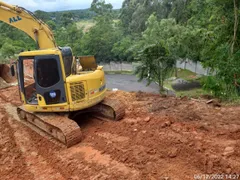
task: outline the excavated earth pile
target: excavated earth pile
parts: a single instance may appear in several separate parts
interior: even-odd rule
[[[80,126],[83,134],[83,141],[80,143],[68,149],[64,146],[42,132],[38,131],[34,131],[34,126],[30,128],[21,122],[17,115],[16,107],[21,104],[19,97],[17,86],[0,89],[0,175],[1,179],[19,179],[23,180],[35,179],[52,180],[50,179],[108,180],[118,179],[143,180],[161,180],[165,179],[176,180],[190,180],[203,177],[207,174],[222,174],[229,179],[229,177],[239,179],[240,169],[240,106],[224,106],[214,101],[209,101],[205,99],[197,100],[185,98],[167,97],[163,97],[155,94],[115,91],[117,92],[108,92],[107,98],[117,98],[125,102],[127,107],[125,117],[120,121],[101,121],[95,118],[85,115],[79,116],[76,120]]]
[[[11,83],[16,81],[16,77],[15,76],[13,77],[10,72],[10,68],[9,65],[5,64],[0,64],[0,77],[5,81],[8,83]]]
[[[124,119],[117,122],[102,121],[86,116],[79,117],[78,123],[81,127],[84,137],[82,142],[68,149],[47,136],[43,133],[37,133],[20,122],[16,113],[16,105],[21,104],[17,97],[17,87],[12,87],[0,90],[0,120],[1,124],[0,129],[0,175],[2,179],[87,179],[91,180],[96,179],[156,179],[187,180],[193,179],[196,175],[225,173],[224,174],[240,174],[240,106],[221,106],[217,103],[206,104],[207,100],[190,100],[186,98],[162,97],[158,95],[143,93],[131,93],[118,91],[108,93],[108,98],[112,97],[121,99],[127,104],[127,111]]]
[[[11,86],[11,83],[16,82],[16,77],[11,75],[10,73],[10,69],[9,65],[5,64],[0,64],[0,89],[3,88],[5,88]]]

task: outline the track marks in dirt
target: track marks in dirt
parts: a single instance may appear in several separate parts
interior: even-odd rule
[[[36,133],[27,127],[21,124],[25,122],[18,123],[19,119],[16,111],[16,107],[10,104],[6,104],[4,108],[11,117],[9,121],[12,129],[14,133],[14,138],[23,156],[28,171],[32,174],[34,178],[39,179],[65,179],[69,178],[76,179],[104,179],[104,177],[112,178],[113,179],[117,177],[121,179],[126,179],[127,177],[131,177],[131,179],[137,179],[138,174],[136,170],[132,169],[117,161],[111,159],[110,155],[104,154],[90,146],[79,146],[73,147],[68,149],[64,148],[57,143],[49,141],[49,137],[44,136],[43,132]],[[109,139],[112,142],[120,142],[128,140],[128,138],[110,134],[108,133],[99,133],[99,135]],[[99,121],[95,123],[99,126]],[[78,153],[74,152],[77,151]]]
[[[21,100],[20,99],[18,88],[18,86],[11,86],[11,87],[4,89],[0,89],[0,98],[4,101],[5,101],[4,103],[8,102],[17,106],[22,104]]]
[[[1,123],[0,130],[0,177],[4,179],[25,179],[23,178],[29,179],[33,179],[33,175],[32,174],[28,169],[23,154],[15,140],[14,133],[14,132],[9,123],[8,118],[4,109],[0,107],[0,119]]]
[[[28,132],[23,130],[24,129],[19,128],[19,125],[15,124],[12,119],[9,119],[9,123],[12,129],[17,129],[19,130],[15,131],[14,136],[16,142],[22,152],[23,157],[25,158],[25,162],[27,166],[29,171],[33,174],[35,180],[36,179],[50,179],[48,180],[55,179],[60,179],[58,180],[64,179],[63,176],[52,168],[40,154],[38,154],[38,151],[35,146],[31,143],[30,138]]]
[[[46,143],[41,143],[42,141],[46,141],[46,139],[30,129],[29,129],[19,122],[17,121],[20,121],[17,115],[16,108],[16,107],[10,104],[6,104],[4,108],[5,114],[8,117],[6,121],[8,122],[10,128],[12,133],[13,133],[11,138],[8,140],[12,142],[14,141],[16,144],[18,150],[21,151],[22,160],[25,166],[26,170],[26,172],[29,172],[32,176],[33,177],[29,179],[67,179],[63,177],[58,169],[56,170],[55,166],[50,166],[53,165],[47,161],[51,159],[49,159],[45,157],[49,155],[49,153],[44,153],[48,150],[46,150],[43,152],[39,150],[39,146],[43,147],[47,149],[51,149],[51,145],[53,150],[55,145],[50,143],[52,142],[51,141]],[[29,178],[24,175],[22,179],[27,179]],[[24,169],[23,167],[19,167],[18,169]],[[8,157],[8,154],[3,155]]]
[[[18,122],[20,121],[17,115],[16,107],[10,104],[6,104],[4,108],[8,112],[5,112],[6,116],[9,116],[8,121],[10,128],[14,135],[8,140],[16,142],[17,148],[21,153],[26,170],[28,173],[29,171],[33,178],[29,178],[24,175],[22,179],[42,179],[46,180],[51,179],[66,179],[71,177],[71,171],[68,170],[66,163],[61,160],[57,155],[60,150],[65,148],[49,137],[48,138],[44,132],[38,131],[36,132],[27,127],[30,124],[26,124],[23,122]],[[23,167],[19,167],[19,169],[23,169]],[[8,154],[3,155],[8,157]],[[30,127],[33,128],[35,127]]]
[[[82,158],[87,162],[90,164],[94,164],[94,166],[103,166],[105,170],[105,173],[109,174],[107,175],[112,175],[116,176],[117,174],[125,177],[131,179],[138,179],[139,177],[139,172],[135,170],[130,168],[125,165],[124,164],[112,159],[110,155],[102,152],[95,149],[91,146],[83,145],[85,146],[79,146],[73,147],[67,150],[62,156],[67,157]]]
[[[100,132],[102,133],[97,133],[97,135],[106,139],[107,139],[107,140],[109,143],[114,142],[124,142],[129,140],[129,137],[121,136],[115,135],[117,134],[113,134],[106,132]]]
[[[181,157],[182,151],[181,147],[178,142],[181,137],[177,133],[173,134],[160,133],[155,131],[146,133],[141,132],[143,131],[136,132],[132,131],[129,135],[129,129],[116,129],[114,133],[112,131],[106,133],[107,130],[113,130],[109,127],[104,129],[100,129],[92,138],[89,138],[89,144],[93,138],[94,140],[93,145],[92,145],[95,149],[102,150],[107,154],[111,155],[111,158],[135,170],[140,173],[139,179],[158,179],[166,177],[170,177],[174,179],[193,179],[192,173],[201,172],[196,168],[191,167],[191,165],[186,162],[184,158]],[[113,136],[115,140],[119,138],[117,134],[121,134],[120,139],[124,139],[124,141],[117,141],[111,140]],[[173,158],[169,158],[171,152],[173,152]],[[179,154],[174,155],[176,148]],[[108,134],[108,136],[104,136],[101,134]],[[176,143],[176,144],[172,142],[174,138]],[[180,169],[182,172],[177,173]],[[110,122],[108,125],[112,126]],[[157,133],[160,136],[156,136]],[[123,121],[122,123],[127,123]],[[125,134],[126,136],[122,136]],[[176,138],[176,134],[178,135]]]

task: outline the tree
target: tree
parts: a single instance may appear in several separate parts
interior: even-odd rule
[[[164,92],[164,88],[163,84],[165,79],[169,76],[170,72],[172,72],[175,63],[174,59],[169,56],[169,53],[167,49],[160,43],[156,44],[154,44],[146,46],[143,50],[138,53],[137,59],[140,60],[141,64],[136,68],[136,72],[135,72],[139,77],[139,81],[143,80],[143,78],[146,78],[148,82],[147,86],[148,85],[152,82],[158,82],[160,93]]]
[[[55,32],[54,34],[56,39],[57,44],[61,46],[66,46],[68,43],[68,33],[66,29],[67,28],[62,27],[60,28],[58,28]]]
[[[64,12],[61,17],[60,19],[62,26],[67,27],[68,25],[73,23],[73,14],[70,12]]]
[[[101,61],[108,62],[113,59],[114,55],[112,51],[112,49],[114,45],[119,39],[120,35],[118,31],[113,25],[113,21],[110,21],[106,20],[104,16],[102,16],[97,18],[97,20],[96,25],[89,30],[84,36],[82,40],[83,49],[83,53],[86,55],[91,54],[96,56],[97,61]]]
[[[34,12],[35,16],[45,22],[48,22],[46,21],[50,20],[50,15],[46,12],[44,11],[38,10]]]
[[[95,55],[95,56],[98,62],[102,61],[107,62],[114,60],[114,55],[112,51],[114,44],[120,40],[121,34],[118,27],[114,24],[112,13],[112,5],[110,4],[106,4],[105,1],[100,0],[100,1],[97,0],[92,2],[91,9],[96,13],[96,17],[94,19],[96,23],[83,37],[81,41],[82,47],[82,54],[85,55],[90,55],[88,54]]]
[[[240,68],[239,70],[240,46],[240,40],[236,37],[240,37],[240,33],[238,30],[238,18],[239,14],[238,9],[239,4],[235,0],[230,1],[226,0],[208,0],[201,1],[193,0],[190,4],[191,14],[192,18],[189,20],[189,24],[195,28],[203,27],[202,28],[205,32],[203,37],[204,45],[199,50],[201,53],[200,58],[204,65],[204,66],[209,67],[215,72],[214,77],[214,81],[206,81],[204,86],[211,91],[216,95],[221,97],[228,98],[235,94],[238,87],[235,82],[240,80],[239,76]]]
[[[130,36],[126,36],[128,37],[123,37],[121,40],[121,41],[116,42],[113,46],[112,51],[114,55],[118,60],[123,61],[131,61],[129,62],[133,61],[134,57],[133,58],[133,53],[131,49],[131,46],[132,48],[134,42],[133,41]]]
[[[67,38],[67,40],[70,45],[73,46],[76,41],[80,41],[81,37],[82,39],[83,33],[82,29],[78,29],[76,24],[71,24],[71,26],[69,25],[66,30],[67,30],[67,35],[68,33]]]
[[[14,46],[9,43],[4,43],[1,49],[0,48],[0,53],[2,57],[6,59],[7,58],[11,58],[9,57],[14,56],[16,50]]]
[[[46,24],[48,24],[49,27],[53,30],[55,30],[57,26],[55,22],[51,20],[47,21]]]
[[[124,29],[125,33],[129,34],[130,33],[130,29],[129,27],[131,22],[132,16],[135,10],[135,6],[134,2],[133,2],[130,0],[124,0],[122,6],[121,10],[120,11],[120,19],[122,23],[122,25]]]
[[[80,55],[82,52],[81,47],[82,49],[81,40],[82,39],[84,35],[83,33],[83,29],[78,29],[76,24],[72,24],[70,27],[70,24],[66,30],[67,32],[67,44],[71,46],[73,51],[75,55]]]
[[[149,10],[143,5],[145,4],[141,4],[139,3],[136,7],[136,9],[132,15],[132,19],[130,24],[129,27],[131,32],[134,33],[140,33],[144,31],[146,27],[145,24],[145,23],[147,20],[150,14],[149,15]]]
[[[113,16],[112,11],[113,7],[112,4],[108,3],[107,5],[105,2],[105,0],[93,0],[93,2],[91,4],[91,10],[95,12],[98,16],[110,16],[111,19]]]

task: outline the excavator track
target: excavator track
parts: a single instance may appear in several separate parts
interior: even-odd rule
[[[18,107],[17,112],[20,119],[27,122],[32,124],[43,131],[52,136],[57,140],[63,143],[65,146],[70,147],[78,143],[82,140],[82,133],[80,128],[77,123],[73,120],[71,120],[84,113],[91,113],[93,116],[103,120],[112,120],[116,121],[120,120],[124,117],[125,113],[125,105],[121,101],[113,99],[105,98],[102,102],[90,108],[74,112],[68,113],[34,113],[25,111],[23,107]]]
[[[91,115],[99,119],[103,120],[107,120],[118,121],[122,119],[124,117],[125,113],[125,108],[126,108],[125,104],[121,101],[117,99],[112,99],[105,97],[105,99],[101,102],[94,106],[87,109],[82,110],[74,112],[71,113],[70,116],[71,119],[76,119],[74,118],[82,114],[91,113]]]
[[[68,118],[68,114],[46,113],[32,113],[25,111],[22,107],[18,107],[17,109],[18,115],[19,116],[21,120],[26,121],[36,126],[40,129],[42,130],[64,144],[65,146],[70,147],[78,143],[82,140],[82,133],[80,128],[76,122]]]
[[[117,121],[122,119],[124,117],[125,113],[125,108],[126,108],[123,102],[119,100],[107,98],[106,97],[103,101],[94,107],[99,115],[96,115],[101,119],[103,119],[99,116],[103,116],[103,118],[105,117],[111,120]]]

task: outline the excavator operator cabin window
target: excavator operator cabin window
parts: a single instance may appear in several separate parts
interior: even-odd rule
[[[38,59],[37,64],[37,80],[38,84],[42,87],[50,87],[54,85],[59,82],[60,79],[58,69],[58,65],[56,59]]]

